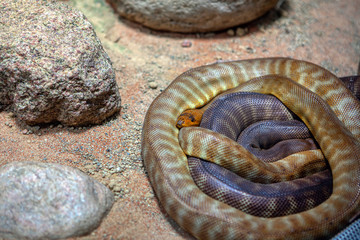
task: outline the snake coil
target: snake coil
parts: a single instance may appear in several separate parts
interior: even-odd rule
[[[172,218],[183,228],[199,239],[314,239],[332,236],[353,220],[360,210],[360,123],[358,119],[360,111],[360,105],[352,94],[338,78],[326,70],[312,63],[291,59],[273,58],[271,59],[259,59],[219,63],[193,69],[177,77],[151,104],[145,118],[142,136],[142,156],[152,185],[161,203]],[[241,90],[275,95],[279,99],[305,123],[318,143],[331,169],[333,180],[333,193],[326,201],[309,210],[290,215],[271,218],[267,218],[250,215],[209,197],[198,188],[190,174],[186,156],[179,144],[179,131],[176,127],[177,118],[183,111],[203,106],[220,93],[240,86]],[[203,144],[204,148],[213,144],[211,140]],[[255,170],[266,172],[256,168]]]

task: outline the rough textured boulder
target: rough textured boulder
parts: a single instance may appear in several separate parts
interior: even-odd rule
[[[93,230],[100,224],[101,220],[111,207],[114,199],[111,191],[103,185],[75,168],[56,164],[28,162],[15,162],[4,165],[0,169],[0,238],[11,239],[56,239],[82,235]]]
[[[67,125],[79,125],[99,123],[120,109],[120,97],[115,80],[115,74],[108,56],[104,50],[91,25],[82,13],[69,7],[65,4],[56,1],[36,0],[1,0],[0,6],[0,110],[5,108],[14,112],[17,117],[29,124],[36,124],[57,121]]]
[[[108,3],[122,16],[132,21],[134,21],[154,29],[178,32],[200,32],[215,31],[224,29],[248,22],[259,17],[275,6],[278,0],[245,0],[241,1],[227,0],[199,0],[195,1],[183,0],[176,1],[170,0],[107,0]]]

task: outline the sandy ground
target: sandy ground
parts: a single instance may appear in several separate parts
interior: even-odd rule
[[[77,128],[70,128],[55,124],[51,125],[30,127],[16,121],[10,113],[0,112],[0,165],[14,161],[30,161],[55,162],[76,167],[80,169],[111,188],[116,196],[116,201],[111,211],[99,228],[87,236],[78,239],[193,239],[185,232],[169,217],[156,199],[146,174],[140,154],[142,125],[147,108],[155,97],[161,93],[176,76],[190,68],[223,60],[232,60],[265,57],[290,57],[311,61],[324,67],[339,76],[356,75],[360,55],[360,0],[347,1],[333,0],[307,0],[303,1],[287,0],[278,10],[273,10],[261,18],[240,28],[249,29],[245,36],[236,36],[237,28],[215,33],[199,34],[184,34],[157,32],[117,17],[103,0],[74,0],[67,3],[81,10],[93,24],[98,35],[113,62],[122,99],[122,111],[100,125]],[[190,42],[192,47],[182,46]]]

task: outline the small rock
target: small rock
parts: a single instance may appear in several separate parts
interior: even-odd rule
[[[113,187],[113,191],[116,192],[121,192],[123,190],[120,185],[116,185]]]
[[[148,84],[151,89],[156,89],[158,86],[159,85],[155,82],[149,82],[149,84]]]
[[[247,28],[237,28],[236,31],[236,36],[240,36],[239,37],[243,36],[247,34],[248,30]]]
[[[289,12],[285,10],[281,9],[280,10],[281,16],[284,17],[288,17],[289,16]]]
[[[15,118],[16,117],[15,113],[11,112],[9,112],[8,116],[11,118]],[[1,84],[1,83],[0,82],[0,84]]]
[[[181,44],[181,46],[187,48],[192,46],[192,42],[189,40],[184,40]]]
[[[254,49],[250,47],[246,47],[246,52],[251,54],[255,53],[255,49]]]
[[[75,168],[70,167],[57,164],[33,162],[13,162],[0,167],[0,238],[11,239],[58,239],[79,236],[90,232],[95,229],[112,206],[114,199],[112,192],[103,185]]]
[[[113,189],[117,182],[115,179],[111,179],[108,185],[109,188],[112,189]]]
[[[233,29],[229,29],[228,28],[227,33],[229,36],[234,36],[235,34],[234,30]]]

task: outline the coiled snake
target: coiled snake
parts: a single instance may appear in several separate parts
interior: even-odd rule
[[[291,181],[269,184],[254,183],[239,176],[233,172],[216,164],[193,157],[188,158],[190,172],[196,184],[205,193],[212,197],[249,214],[264,217],[273,217],[287,215],[307,210],[316,206],[328,198],[332,191],[332,179],[330,170],[326,166],[322,153],[318,148],[309,131],[303,123],[295,119],[289,110],[274,96],[249,92],[237,92],[218,97],[215,101],[205,106],[206,110],[203,115],[200,126],[221,134],[218,146],[232,139],[238,142],[232,142],[235,147],[238,143],[260,160],[271,165],[281,159],[289,164],[298,165],[303,155],[310,156],[318,156],[309,161],[306,168],[305,177]],[[196,139],[206,134],[192,136],[194,131],[188,131],[180,130],[179,141],[185,153],[190,156],[197,156],[196,148],[203,139]],[[315,165],[315,169],[324,171],[306,176]],[[233,156],[227,151],[227,159],[238,159],[237,155]],[[246,168],[246,173],[252,172],[250,168]],[[185,120],[180,114],[180,121]],[[238,155],[245,155],[239,150]],[[256,175],[251,177],[254,181]],[[297,172],[290,169],[291,173]],[[240,176],[245,176],[240,171]],[[195,111],[203,111],[203,108]],[[179,127],[185,127],[182,123]],[[276,178],[270,178],[273,182]],[[221,137],[226,138],[221,141]],[[291,158],[287,156],[293,154]]]
[[[196,68],[184,73],[177,78],[153,101],[146,115],[142,135],[142,155],[150,180],[158,198],[171,217],[183,228],[199,239],[313,239],[332,236],[355,218],[360,210],[360,120],[360,105],[352,94],[337,77],[321,67],[307,62],[289,59],[256,59],[215,64]],[[241,85],[241,91],[250,91],[274,95],[279,99],[305,123],[318,143],[331,169],[333,180],[333,193],[327,200],[310,210],[290,215],[268,218],[250,215],[209,197],[198,188],[190,174],[186,156],[179,144],[179,131],[176,127],[177,118],[183,111],[200,107],[222,92],[234,88]],[[255,166],[255,170],[271,177],[274,175]],[[211,137],[206,145],[213,145]],[[275,181],[287,180],[280,178]]]

